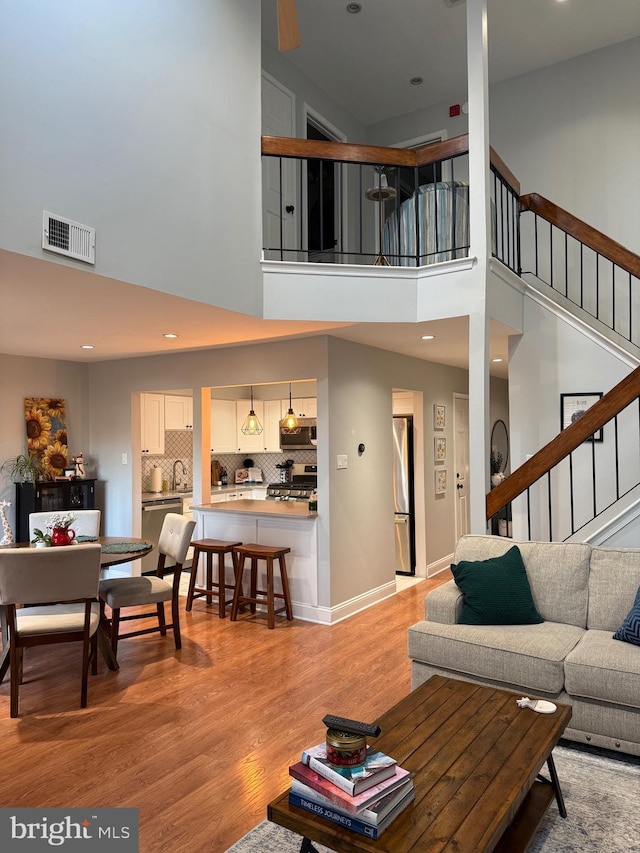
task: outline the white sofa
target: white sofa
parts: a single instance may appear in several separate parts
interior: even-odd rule
[[[515,544],[520,549],[535,605],[544,620],[541,624],[509,625],[458,625],[463,596],[453,580],[427,594],[424,620],[408,628],[408,650],[412,663],[412,690],[435,674],[511,689],[521,694],[571,704],[572,718],[565,734],[567,738],[640,756],[640,646],[611,638],[631,609],[640,583],[640,550],[594,547],[585,544],[521,542],[502,537],[470,535],[461,537],[456,547],[453,562],[480,561],[500,556]]]

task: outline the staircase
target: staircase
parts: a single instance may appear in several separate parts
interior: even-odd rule
[[[640,537],[640,368],[639,366],[486,496],[487,520],[506,510],[512,514],[516,536],[539,540],[607,541],[614,536],[622,544],[637,519],[639,531],[632,544]],[[588,325],[611,344],[628,353],[630,363],[640,364],[640,257],[537,194],[520,197],[520,227],[523,261],[520,277]]]

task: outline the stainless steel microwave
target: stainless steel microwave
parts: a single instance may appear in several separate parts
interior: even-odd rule
[[[293,434],[280,432],[280,446],[282,451],[293,450],[298,450],[315,449],[317,445],[316,429],[317,422],[315,418],[298,418],[299,432]]]

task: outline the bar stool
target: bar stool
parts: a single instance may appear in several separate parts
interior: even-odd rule
[[[285,611],[287,620],[293,621],[291,601],[286,565],[285,556],[291,549],[287,547],[270,546],[252,543],[236,545],[233,550],[237,557],[236,583],[230,617],[230,621],[236,621],[238,609],[241,605],[249,604],[251,613],[255,613],[256,604],[267,602],[268,628],[273,630],[275,623],[275,614]],[[259,560],[264,560],[266,564],[267,578],[267,590],[257,590],[257,569]],[[251,559],[250,591],[248,596],[244,596],[242,587],[244,564],[247,557]],[[274,592],[274,562],[277,558],[278,561],[283,593]],[[284,606],[276,610],[274,604],[276,598],[284,600]]]
[[[241,542],[210,539],[203,539],[190,542],[194,548],[186,606],[186,611],[191,611],[194,597],[206,597],[208,606],[212,604],[214,594],[218,599],[219,618],[226,618],[226,605],[232,602],[233,598],[225,600],[225,589],[235,590],[235,585],[225,584],[225,555],[231,552],[233,562],[234,574],[237,578],[238,569],[237,558],[233,548],[242,544]],[[196,577],[199,559],[202,553],[206,554],[206,587],[196,587]],[[218,582],[213,582],[213,554],[218,554]]]

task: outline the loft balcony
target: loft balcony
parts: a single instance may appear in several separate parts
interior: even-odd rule
[[[301,318],[363,322],[411,322],[467,313],[469,301],[469,272],[476,262],[469,254],[469,175],[468,139],[466,135],[413,150],[264,136],[262,143],[263,160],[264,306],[266,317],[288,319]],[[496,153],[491,151],[491,220],[492,254],[513,272],[519,273],[519,184]]]

